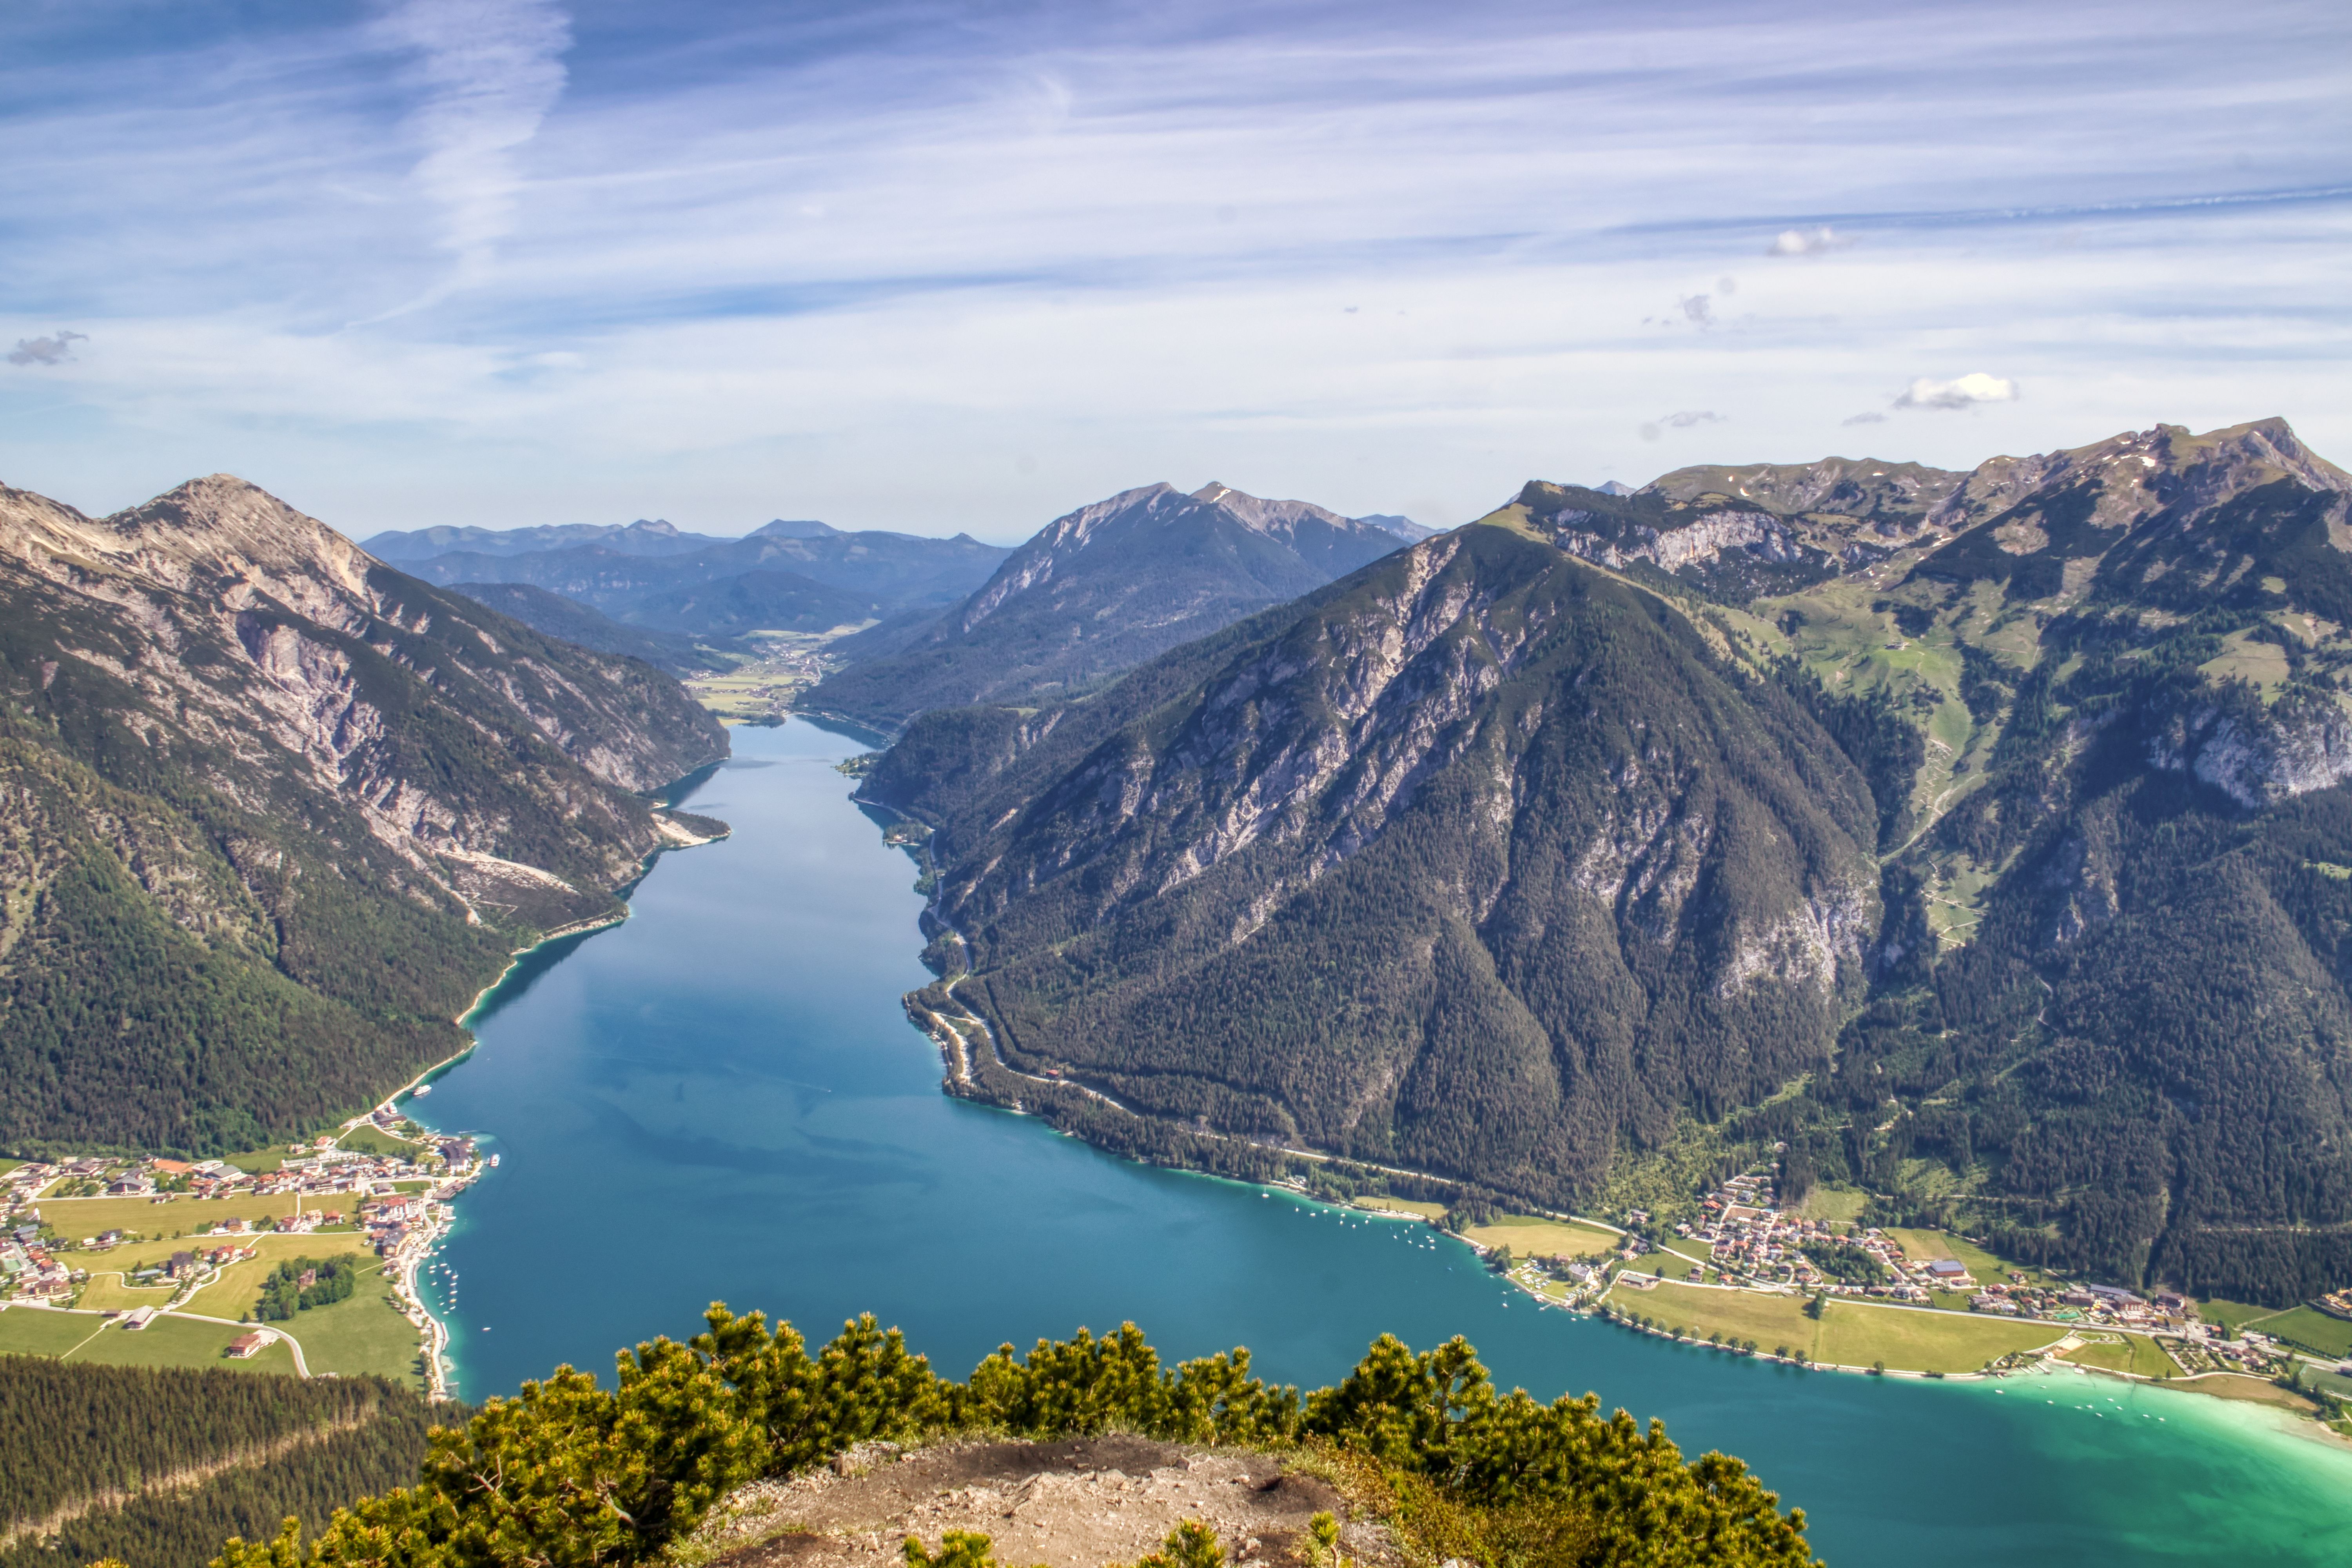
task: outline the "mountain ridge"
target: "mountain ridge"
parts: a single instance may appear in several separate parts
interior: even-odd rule
[[[1488,518],[1148,663],[1086,701],[941,710],[919,717],[867,775],[865,796],[934,827],[940,965],[970,977],[909,999],[918,1016],[978,1012],[1015,1068],[1101,1089],[1133,1116],[979,1061],[968,1092],[1022,1103],[1111,1147],[1168,1152],[1192,1126],[1443,1173],[1533,1202],[1627,1202],[1669,1213],[1690,1196],[1659,1176],[1690,1146],[1733,1163],[1782,1143],[1790,1192],[1829,1179],[1873,1192],[1873,1223],[1956,1225],[2024,1259],[2279,1303],[2352,1279],[2352,482],[2274,419],[2200,434],[2168,425],[1956,474],[1864,460],[1679,471],[1627,496],[1534,482]],[[1815,898],[1782,948],[1763,965],[1776,1023],[1693,1026],[1643,975],[1651,943],[1691,940],[1724,905],[1687,891],[1706,856],[1792,840],[1787,813],[1646,801],[1645,789],[1719,776],[1730,753],[1665,692],[1721,689],[1777,725],[1811,801],[1837,799],[1850,898]],[[1484,623],[1517,551],[1636,597],[1549,623],[1587,664],[1527,665]],[[1664,1022],[1687,1052],[1641,1058],[1663,1101],[1608,1091],[1586,1052]],[[1580,746],[1679,718],[1682,752],[1630,746],[1565,771],[1529,772],[1563,704]],[[1427,682],[1369,730],[1340,696],[1359,643]],[[1532,893],[1608,863],[1613,931]],[[1661,971],[1711,996],[1756,943],[1738,937]],[[1685,631],[1646,646],[1642,679],[1605,678],[1642,603]],[[1376,584],[1424,570],[1447,590],[1402,619]],[[1684,889],[1675,919],[1645,914],[1625,889]],[[1507,867],[1501,892],[1464,900],[1465,867]],[[1524,717],[1459,731],[1465,711],[1508,698]],[[1486,652],[1436,671],[1432,628]],[[1832,1003],[1809,1004],[1791,976],[1833,971]],[[1487,834],[1549,852],[1475,851]],[[1234,686],[1257,662],[1291,681]]]
[[[725,755],[725,733],[664,674],[632,660],[592,654],[391,569],[324,524],[232,476],[213,475],[101,520],[24,490],[0,489],[0,775],[8,784],[0,973],[11,1025],[0,1045],[0,1142],[18,1150],[63,1141],[219,1152],[355,1110],[459,1046],[453,1018],[516,947],[555,927],[616,913],[614,893],[652,853],[718,829],[657,813],[641,796]]]

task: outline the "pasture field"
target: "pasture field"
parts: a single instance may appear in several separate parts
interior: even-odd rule
[[[2061,1359],[2082,1365],[2155,1378],[2180,1375],[2182,1370],[2157,1342],[2147,1336],[2114,1332],[2112,1337],[2087,1343],[2063,1354]]]
[[[208,1322],[179,1317],[158,1317],[143,1330],[131,1331],[111,1321],[81,1312],[57,1312],[18,1308],[0,1313],[0,1352],[50,1356],[72,1361],[127,1365],[207,1367],[294,1375],[292,1351],[280,1341],[245,1361],[226,1356],[227,1344],[247,1330],[243,1325]]]
[[[1623,1311],[1644,1314],[1669,1328],[1680,1324],[1701,1339],[1714,1331],[1741,1341],[1753,1339],[1764,1353],[1783,1346],[1811,1355],[1821,1324],[1804,1314],[1802,1298],[1776,1296],[1749,1291],[1707,1289],[1663,1283],[1647,1291],[1618,1289],[1609,1297],[1610,1304]]]
[[[1515,1256],[1562,1256],[1579,1258],[1613,1250],[1624,1238],[1601,1227],[1535,1216],[1513,1215],[1501,1217],[1490,1225],[1471,1227],[1463,1232],[1467,1238],[1483,1247],[1508,1247]]]
[[[1817,1360],[1860,1367],[1883,1363],[1890,1369],[1939,1372],[1975,1372],[2003,1354],[2037,1349],[2061,1337],[2051,1325],[2000,1318],[1892,1307],[1874,1307],[1834,1299],[1826,1305]]]
[[[134,1234],[144,1239],[183,1239],[201,1226],[234,1217],[250,1222],[289,1215],[295,1212],[295,1198],[288,1194],[206,1199],[176,1194],[166,1199],[135,1197],[42,1198],[37,1205],[44,1223],[53,1226],[60,1238],[72,1245],[112,1228]],[[351,1214],[358,1202],[356,1194],[339,1194],[322,1201],[326,1206]],[[322,1199],[306,1196],[302,1201],[306,1210],[320,1208]]]
[[[2340,1358],[2352,1357],[2352,1324],[2305,1304],[2252,1323],[2257,1331],[2294,1340],[2322,1352]]]
[[[402,1314],[380,1259],[362,1258],[362,1271],[352,1296],[341,1301],[300,1311],[290,1321],[271,1325],[292,1332],[303,1347],[306,1363],[313,1375],[328,1371],[348,1376],[370,1373],[421,1391],[425,1385],[419,1370],[420,1333]]]

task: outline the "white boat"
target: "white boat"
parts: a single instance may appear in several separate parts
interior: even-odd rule
[[[415,1097],[421,1098],[428,1096],[432,1091],[432,1087],[428,1084],[423,1084],[416,1087],[413,1092]]]

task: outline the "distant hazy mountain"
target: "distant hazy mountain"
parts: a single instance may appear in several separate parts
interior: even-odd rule
[[[643,795],[728,752],[725,733],[670,678],[642,663],[587,651],[383,564],[327,527],[235,478],[215,475],[102,521],[25,491],[0,489],[0,851],[8,897],[0,916],[0,1147],[26,1152],[64,1142],[218,1152],[285,1138],[364,1106],[462,1044],[452,1019],[521,945],[557,926],[620,910],[612,889],[635,878],[646,856],[688,835]]]
[[[453,590],[550,636],[591,650],[641,659],[677,677],[728,668],[733,662],[722,655],[737,647],[732,637],[690,636],[625,625],[580,602],[524,584],[452,584]]]
[[[1391,529],[1297,500],[1267,500],[1213,483],[1188,496],[1163,482],[1122,493],[1059,518],[1013,553],[979,591],[926,629],[830,677],[806,696],[804,705],[887,730],[926,709],[1082,689],[1103,681],[1167,649],[1307,591],[1402,547]]]
[[[1826,1180],[1871,1194],[1874,1222],[1952,1225],[2011,1257],[2278,1305],[2352,1282],[2352,480],[2274,419],[2198,436],[2170,426],[1958,473],[1870,460],[1679,470],[1631,495],[1537,482],[1488,517],[1146,664],[1100,693],[924,714],[868,777],[869,796],[934,824],[938,921],[962,933],[976,978],[915,1005],[979,1009],[1022,1077],[982,1056],[972,1093],[1011,1100],[1111,1146],[1155,1152],[1198,1126],[1444,1172],[1535,1201],[1688,1205],[1694,1192],[1664,1173],[1780,1160],[1784,1194]]]
[[[622,554],[658,556],[687,553],[708,545],[731,543],[733,539],[679,531],[665,520],[640,520],[625,525],[573,524],[498,530],[471,527],[438,526],[412,531],[387,531],[362,542],[362,547],[381,560],[403,565],[456,553],[509,556],[582,546],[597,546]],[[755,531],[752,536],[819,538],[836,531],[822,521],[776,520]]]
[[[819,522],[778,521],[739,541],[675,535],[685,548],[656,551],[647,542],[674,537],[646,531],[664,525],[632,524],[636,548],[615,548],[612,539],[516,551],[501,537],[487,549],[476,539],[465,548],[405,557],[404,568],[430,582],[524,584],[575,600],[625,623],[693,635],[725,636],[758,629],[818,630],[884,617],[909,608],[950,605],[982,583],[1010,552],[960,534],[945,539],[884,531],[844,532]],[[716,586],[757,574],[735,591]]]

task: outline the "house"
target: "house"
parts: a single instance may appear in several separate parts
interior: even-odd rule
[[[229,1356],[239,1359],[247,1359],[272,1342],[276,1336],[266,1331],[255,1331],[241,1335],[231,1342],[226,1352]]]
[[[1927,1264],[1927,1272],[1938,1281],[1948,1281],[1966,1278],[1968,1274],[1966,1267],[1956,1258],[1940,1258],[1932,1260]]]
[[[195,1254],[191,1251],[183,1250],[173,1253],[166,1270],[170,1278],[178,1279],[194,1272],[198,1261]]]

